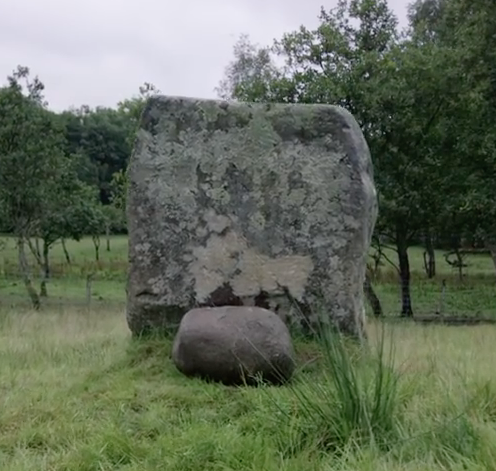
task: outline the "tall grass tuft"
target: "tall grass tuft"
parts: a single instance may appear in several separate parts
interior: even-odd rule
[[[283,414],[277,415],[286,421],[291,418],[292,428],[297,425],[302,448],[311,444],[321,449],[336,451],[346,449],[350,446],[360,446],[374,445],[382,449],[388,449],[390,445],[398,440],[401,432],[400,387],[401,376],[395,369],[393,364],[394,358],[392,346],[387,353],[385,345],[384,328],[376,346],[359,346],[329,328],[321,327],[318,333],[318,340],[322,356],[318,376],[301,374],[300,378],[288,385],[289,402],[281,403],[281,396],[270,396]]]

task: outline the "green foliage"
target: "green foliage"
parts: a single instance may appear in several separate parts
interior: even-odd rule
[[[133,148],[136,133],[138,128],[140,118],[148,99],[154,95],[159,94],[160,90],[156,88],[153,84],[146,82],[139,88],[139,94],[133,98],[124,100],[118,103],[117,108],[118,112],[122,114],[129,123],[128,130],[127,143],[130,148]]]
[[[0,206],[10,229],[17,235],[24,237],[34,234],[40,226],[41,215],[50,205],[57,193],[58,185],[64,175],[68,162],[61,150],[63,139],[62,130],[53,114],[46,109],[42,94],[43,84],[36,78],[30,83],[28,68],[19,67],[8,79],[8,85],[0,89]]]
[[[110,185],[113,174],[126,167],[131,152],[131,148],[128,139],[133,123],[127,116],[117,110],[106,108],[97,108],[93,110],[86,107],[65,113],[66,123],[66,138],[68,142],[68,149],[70,153],[79,156],[80,165],[79,170],[80,174],[88,184],[98,184],[102,203],[108,204],[110,193]]]
[[[27,243],[45,274],[40,293],[46,297],[46,282],[50,275],[49,260],[50,249],[57,240],[71,238],[78,240],[85,234],[100,234],[104,218],[98,202],[96,188],[82,182],[78,177],[82,168],[80,154],[72,155],[66,153],[67,143],[64,138],[64,122],[55,114],[47,110],[42,94],[44,87],[38,77],[31,81],[28,68],[19,67],[8,80],[8,85],[0,89],[0,206],[5,225],[18,237],[19,267],[24,277],[24,282],[35,306],[39,306],[39,299],[32,285],[24,247]],[[42,250],[32,244],[32,237],[41,239],[43,243]]]
[[[93,109],[85,105],[77,109],[71,109],[60,114],[59,118],[65,130],[65,154],[71,155],[73,160],[77,161],[76,165],[78,178],[85,183],[99,188],[101,202],[106,205],[111,202],[113,190],[113,176],[125,171],[134,143],[135,136],[141,114],[148,98],[160,91],[153,84],[145,83],[139,90],[139,95],[119,102],[115,109],[99,107]]]
[[[126,217],[127,180],[127,173],[121,170],[121,171],[114,174],[111,183],[111,188],[110,205],[106,208],[113,227],[118,231],[122,231],[126,229],[127,222]]]
[[[88,234],[88,227],[91,227],[95,205],[97,200],[94,189],[80,182],[74,174],[70,171],[63,175],[60,179],[56,194],[54,194],[50,202],[41,216],[41,221],[36,235],[42,239],[49,247],[61,238],[68,239],[80,240],[83,236]]]
[[[224,99],[242,99],[246,101],[276,101],[284,95],[278,89],[279,83],[282,79],[282,75],[275,65],[271,57],[269,48],[259,48],[250,43],[248,35],[242,35],[238,42],[234,45],[234,54],[236,58],[226,69],[226,76],[220,83],[216,90],[220,97]]]

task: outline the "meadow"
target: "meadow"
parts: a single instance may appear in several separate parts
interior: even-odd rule
[[[95,262],[91,240],[67,245],[73,262],[67,266],[61,246],[55,246],[51,257],[53,277],[48,287],[49,300],[40,312],[33,312],[25,302],[24,288],[16,277],[15,252],[9,244],[0,254],[0,467],[2,471],[39,470],[61,471],[234,470],[383,471],[496,470],[496,376],[494,372],[495,326],[451,327],[369,321],[370,351],[344,345],[350,357],[344,361],[338,350],[295,336],[298,368],[292,384],[281,387],[226,387],[183,377],[170,362],[171,339],[131,339],[125,320],[124,293],[127,241],[122,237],[114,237],[108,253],[102,240],[100,263]],[[455,307],[461,311],[491,314],[496,310],[494,276],[490,259],[478,255],[468,260],[467,279],[460,282],[449,266],[443,267],[442,256],[437,257],[439,278],[433,281],[424,280],[420,249],[411,251],[413,270],[412,293],[415,306],[436,306],[440,280],[445,278]],[[396,314],[398,290],[393,273],[384,265],[376,289],[389,315]],[[92,307],[84,306],[86,276],[95,272]],[[384,331],[384,352],[377,351]]]

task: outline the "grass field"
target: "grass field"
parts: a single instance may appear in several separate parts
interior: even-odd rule
[[[494,372],[495,327],[424,327],[412,324],[370,323],[368,328],[372,345],[377,344],[382,326],[386,325],[388,346],[394,346],[393,374],[399,381],[391,386],[377,371],[370,352],[364,357],[350,349],[350,363],[341,370],[350,373],[359,394],[348,383],[344,392],[334,379],[324,348],[314,343],[295,338],[299,366],[292,384],[283,387],[239,388],[225,387],[183,377],[170,361],[170,339],[132,340],[124,319],[124,288],[127,253],[127,238],[114,236],[108,253],[102,240],[100,263],[95,262],[92,241],[67,242],[72,261],[68,266],[60,245],[54,247],[51,257],[53,278],[49,285],[49,303],[38,314],[14,300],[26,300],[23,285],[19,283],[14,245],[8,238],[0,256],[0,471],[40,470],[61,471],[234,470],[383,471],[496,470],[496,376]],[[474,256],[468,259],[467,276],[462,283],[438,255],[438,279],[428,282],[422,272],[421,250],[411,249],[414,309],[427,311],[437,308],[442,278],[447,280],[446,308],[463,314],[496,314],[496,290],[490,257]],[[380,280],[375,286],[387,313],[398,314],[398,287],[394,272],[386,265],[381,268]],[[91,310],[85,306],[86,275],[95,272]],[[356,416],[370,425],[356,428]]]
[[[310,396],[314,405],[339,412],[318,348],[315,344],[296,341],[300,368],[291,387],[238,388],[224,387],[182,377],[170,362],[170,341],[134,341],[130,339],[122,310],[47,312],[35,314],[17,309],[1,311],[0,336],[0,465],[1,471],[98,471],[103,470],[142,471],[152,470],[183,471],[232,470],[381,471],[496,470],[496,378],[494,371],[495,328],[465,327],[423,327],[408,325],[390,327],[395,345],[395,369],[399,375],[398,404],[392,416],[394,432],[386,443],[365,442],[359,446],[351,439],[341,449],[323,445],[327,424],[319,421],[301,405],[292,391],[310,384],[330,391],[328,396]],[[378,323],[369,325],[372,340],[378,337]],[[358,376],[364,377],[364,370],[358,369]]]

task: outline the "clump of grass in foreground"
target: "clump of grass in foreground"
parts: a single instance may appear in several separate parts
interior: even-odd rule
[[[287,430],[283,436],[287,443],[279,444],[288,456],[298,455],[301,450],[312,449],[330,453],[344,469],[370,469],[366,463],[388,469],[456,469],[496,470],[496,425],[494,415],[496,403],[496,385],[494,381],[482,380],[461,368],[462,364],[448,344],[453,343],[458,355],[465,355],[464,364],[470,358],[471,352],[463,349],[463,343],[456,340],[469,338],[470,330],[428,329],[408,326],[412,332],[420,333],[423,341],[432,340],[432,332],[442,332],[451,340],[445,344],[447,353],[438,351],[423,359],[428,365],[420,367],[414,354],[425,351],[425,345],[417,341],[417,352],[410,351],[415,367],[399,365],[391,345],[387,351],[383,324],[375,347],[363,348],[328,330],[321,331],[318,344],[321,352],[320,369],[316,375],[302,373],[282,392],[264,388],[277,412],[278,430]],[[412,337],[407,330],[399,329],[406,340]]]
[[[400,427],[401,406],[400,387],[401,374],[394,369],[394,358],[392,348],[386,356],[385,346],[384,329],[376,347],[360,347],[329,328],[322,327],[317,334],[318,342],[322,356],[320,364],[321,370],[318,378],[302,374],[287,386],[292,404],[290,409],[281,403],[279,395],[271,395],[273,402],[282,413],[283,420],[290,419],[295,427],[295,411],[298,418],[297,431],[303,447],[311,444],[328,451],[342,451],[351,444],[362,446],[373,444],[386,451],[389,444],[398,440],[401,434]]]

